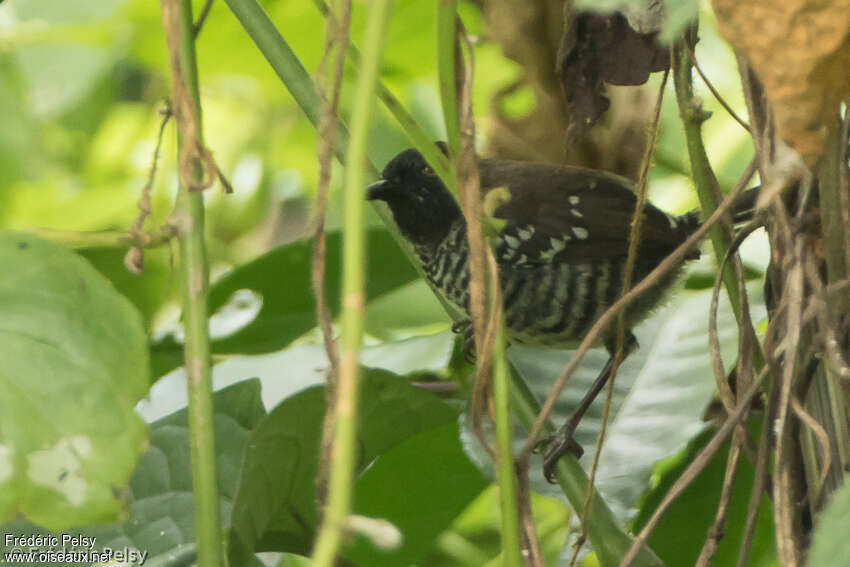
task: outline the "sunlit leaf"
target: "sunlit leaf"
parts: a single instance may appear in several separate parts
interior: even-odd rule
[[[141,458],[132,478],[128,495],[129,517],[122,522],[89,526],[69,534],[95,538],[93,551],[109,548],[116,550],[132,549],[145,554],[144,564],[161,565],[188,565],[196,559],[193,527],[194,519],[191,472],[189,458],[189,432],[187,424],[187,412],[185,408],[151,425],[151,445]],[[265,413],[260,397],[260,385],[258,380],[246,380],[214,394],[214,418],[217,472],[221,506],[225,518],[231,504],[240,468],[243,450],[252,429]],[[30,523],[16,522],[0,525],[0,533],[58,535]],[[9,550],[0,537],[0,552]],[[35,546],[41,550],[51,549],[49,545]]]
[[[111,519],[126,507],[122,493],[145,443],[146,427],[132,409],[147,389],[149,368],[145,334],[140,316],[130,303],[83,259],[57,245],[20,233],[0,232],[0,263],[5,267],[0,277],[0,472],[0,521],[21,515],[48,528],[59,530],[87,523]]]

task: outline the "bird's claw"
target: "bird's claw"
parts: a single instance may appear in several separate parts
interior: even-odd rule
[[[584,451],[582,447],[576,442],[573,436],[573,429],[565,426],[556,433],[549,436],[541,440],[535,447],[535,451],[543,453],[543,469],[544,475],[548,482],[554,484],[557,482],[556,477],[556,470],[557,464],[561,457],[567,454],[572,454],[578,459],[583,455]]]

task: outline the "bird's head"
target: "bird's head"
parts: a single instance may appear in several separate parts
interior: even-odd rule
[[[367,199],[386,201],[399,228],[405,237],[415,244],[424,245],[439,243],[448,232],[454,222],[462,218],[460,209],[450,192],[418,151],[414,149],[409,149],[400,153],[387,164],[382,173],[381,179],[369,186],[367,190]],[[446,146],[438,144],[442,150]]]

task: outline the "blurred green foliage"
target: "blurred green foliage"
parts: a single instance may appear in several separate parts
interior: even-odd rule
[[[158,2],[143,0],[5,0],[0,11],[0,229],[47,228],[68,231],[126,230],[137,214],[137,200],[150,172],[163,103],[171,88]],[[317,344],[306,270],[309,246],[301,240],[309,229],[317,175],[315,131],[222,0],[215,2],[197,41],[205,139],[236,192],[228,197],[216,186],[206,192],[207,233],[214,283],[212,301],[230,330],[216,340],[216,361],[233,354],[253,354]],[[413,273],[387,235],[379,232],[373,239],[369,287],[378,297],[368,305],[367,324],[370,344],[381,343],[398,358],[413,359],[415,346],[400,339],[448,329],[449,321],[425,285]],[[392,20],[381,78],[431,136],[439,139],[443,132],[437,92],[433,2],[399,0]],[[145,273],[131,276],[122,265],[123,249],[99,246],[79,250],[140,312],[151,340],[156,378],[180,364],[179,307],[175,302],[176,278],[172,247],[145,251]],[[172,519],[188,534],[192,519],[171,509],[177,497],[185,499],[186,464],[179,453],[186,436],[182,413],[152,425],[152,447],[141,460],[130,487],[129,516],[151,530]],[[491,488],[451,518],[421,511],[420,525],[427,526],[428,541],[412,542],[427,565],[481,565],[498,557],[498,508]],[[223,505],[227,523],[247,439],[262,416],[254,381],[223,364],[216,378],[244,384],[216,397],[233,405],[219,412],[221,463],[229,490]],[[689,183],[683,136],[673,98],[668,96],[662,112],[661,132],[651,175],[651,199],[663,208],[680,212],[697,204]],[[467,30],[483,39],[476,47],[476,78],[473,100],[481,145],[486,148],[491,96],[524,72],[488,39],[476,2],[459,4]],[[429,474],[435,441],[457,426],[419,431],[361,479],[368,490],[401,492]],[[261,3],[308,70],[313,72],[321,59],[324,24],[317,8],[307,0],[266,0]],[[707,108],[716,114],[705,126],[706,144],[722,185],[729,188],[752,155],[745,132],[727,117],[698,81]],[[703,8],[698,60],[736,110],[743,110],[732,54],[713,31],[711,13]],[[547,560],[555,563],[567,538],[569,513],[562,501],[534,495],[534,515]],[[176,188],[174,124],[166,132],[153,188],[153,214],[145,226],[153,230],[169,216]],[[382,108],[372,130],[370,150],[384,161],[409,143]],[[455,413],[465,396],[465,383],[442,351],[417,367],[430,369],[427,378],[457,382],[458,392],[441,403]],[[313,383],[302,366],[295,370],[285,366],[262,377],[264,407],[272,413],[282,398],[269,398],[274,381],[286,381],[292,393]],[[239,291],[260,293],[259,315],[246,322],[224,309]],[[455,446],[447,449],[446,466],[469,473],[469,490],[446,494],[473,498],[480,482]],[[522,90],[507,101],[506,111],[511,117],[524,115],[535,103],[533,94]],[[357,508],[372,513],[400,514],[394,501],[375,498]],[[328,216],[330,229],[339,227],[341,197],[335,174]],[[155,549],[191,552],[191,537],[166,531],[170,540]],[[623,473],[611,491],[642,492],[648,484]],[[356,44],[362,36],[365,0],[354,1],[352,37]],[[689,445],[655,479],[667,483],[672,470],[694,456]],[[635,436],[646,441],[671,422],[668,415],[659,417]],[[656,500],[652,494],[633,504],[644,517]],[[129,523],[109,526],[110,540],[120,541]],[[368,556],[368,544],[358,540],[351,548],[351,557]],[[679,565],[693,550],[679,556],[664,547],[668,565]],[[684,22],[697,4],[674,1]],[[763,248],[755,247],[746,259],[763,268]],[[715,497],[719,488],[706,480],[699,485],[707,499]],[[180,477],[163,482],[163,471],[179,462]],[[709,371],[690,378],[713,388]],[[394,370],[388,356],[369,365]],[[338,272],[338,257],[331,254],[330,282]],[[694,277],[689,287],[704,288],[710,279]],[[647,351],[649,357],[660,367],[668,360]],[[342,111],[347,114],[349,90],[343,89]],[[669,455],[681,449],[681,443],[663,448]],[[378,217],[371,213],[369,222],[380,232]],[[322,368],[326,361],[316,354],[314,367]],[[301,564],[294,558],[283,558],[281,565]],[[420,474],[410,480],[396,470]],[[345,68],[346,86],[355,71]],[[238,420],[240,411],[249,412],[251,419]],[[270,464],[286,464],[282,454]],[[134,539],[145,546],[156,540]],[[194,0],[196,14],[204,0]],[[715,564],[728,565],[724,555]]]

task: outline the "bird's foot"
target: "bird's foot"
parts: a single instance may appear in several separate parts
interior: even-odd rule
[[[560,458],[568,454],[573,454],[578,460],[583,454],[584,450],[575,440],[573,436],[575,427],[568,422],[560,429],[555,433],[541,440],[537,446],[537,450],[543,453],[543,469],[544,475],[548,482],[556,484],[556,467]]]
[[[472,323],[470,319],[464,319],[453,323],[451,328],[452,332],[462,335],[463,344],[462,348],[465,360],[470,364],[474,364],[476,359],[475,354],[476,350],[475,345],[474,331]]]

